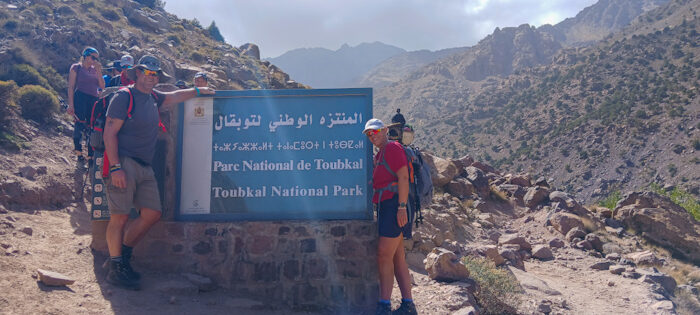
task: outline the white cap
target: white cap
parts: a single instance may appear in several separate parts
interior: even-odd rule
[[[371,118],[365,125],[365,129],[363,130],[363,134],[364,133],[369,130],[377,130],[385,128],[385,126],[383,122],[379,119],[375,118]]]
[[[132,56],[128,55],[123,55],[121,58],[120,63],[122,67],[129,66],[133,66],[134,64],[134,59]]]

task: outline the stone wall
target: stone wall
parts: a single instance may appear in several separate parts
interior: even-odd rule
[[[343,309],[366,309],[374,306],[378,293],[378,286],[376,266],[376,247],[377,237],[376,222],[365,220],[226,222],[174,222],[175,188],[175,147],[177,131],[177,119],[167,113],[162,114],[163,122],[170,126],[168,135],[161,135],[159,148],[164,151],[157,155],[165,157],[163,192],[163,217],[136,247],[134,253],[134,264],[139,268],[173,272],[190,272],[209,277],[221,287],[230,289],[236,294],[257,296],[278,301],[294,307],[331,307]],[[104,237],[106,222],[93,221],[93,248],[106,252]]]

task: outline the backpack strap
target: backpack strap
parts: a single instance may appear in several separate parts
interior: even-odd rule
[[[128,92],[129,96],[129,105],[127,111],[127,118],[132,118],[132,113],[134,101],[133,96],[131,89],[134,86],[132,85],[128,86],[119,90],[125,90]],[[158,107],[159,123],[159,128],[160,126],[163,132],[167,132],[165,126],[160,118],[160,106],[156,106]],[[159,98],[155,92],[151,90],[151,94],[157,103],[159,102]]]

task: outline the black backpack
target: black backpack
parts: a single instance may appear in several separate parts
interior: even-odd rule
[[[428,206],[432,203],[433,191],[434,191],[429,165],[423,161],[422,155],[419,148],[412,146],[408,146],[401,144],[404,150],[407,159],[407,163],[409,178],[409,196],[407,204],[408,211],[409,223],[415,222],[416,227],[423,222],[423,218],[421,209]],[[385,191],[391,191],[398,194],[398,182],[392,182],[388,186],[376,190],[380,193],[379,199],[381,200],[381,194]],[[383,165],[388,172],[397,178],[397,175],[389,166],[384,155],[382,155],[380,160],[376,166]]]

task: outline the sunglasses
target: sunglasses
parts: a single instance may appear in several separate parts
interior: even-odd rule
[[[142,69],[143,74],[147,76],[151,76],[156,77],[158,76],[158,71],[154,71],[146,69]]]
[[[375,130],[369,130],[364,134],[369,137],[377,134],[381,132],[381,129],[377,129]]]
[[[99,61],[99,58],[96,57],[92,55],[89,55],[89,57],[93,59],[95,61]]]

